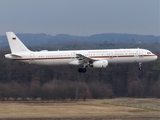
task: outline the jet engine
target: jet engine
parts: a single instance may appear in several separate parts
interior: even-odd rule
[[[101,61],[96,61],[91,64],[90,67],[99,68],[106,68],[108,65],[108,61],[106,60],[99,60]]]

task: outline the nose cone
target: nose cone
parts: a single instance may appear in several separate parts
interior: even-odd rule
[[[154,58],[154,60],[157,60],[158,58],[159,57],[155,55]]]

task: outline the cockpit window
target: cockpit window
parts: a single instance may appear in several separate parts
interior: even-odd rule
[[[151,52],[147,52],[147,54],[151,54]]]

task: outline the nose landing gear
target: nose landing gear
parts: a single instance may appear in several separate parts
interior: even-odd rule
[[[142,63],[139,63],[139,71],[143,70],[142,69]]]

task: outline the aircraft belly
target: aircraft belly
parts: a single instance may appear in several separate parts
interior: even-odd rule
[[[139,58],[139,61],[142,62],[149,62],[153,61],[153,58],[151,57],[142,57],[144,58]]]
[[[116,57],[118,58],[113,57],[115,58],[109,58],[108,61],[110,63],[135,63],[144,62],[148,62],[153,61],[153,58],[151,57],[131,57],[133,58],[130,57],[126,58],[128,57],[124,58],[122,58]]]
[[[47,65],[66,65],[71,61],[69,60],[36,60],[32,63],[34,64]]]
[[[109,61],[107,62],[112,63],[129,63],[138,62],[133,58],[111,58],[107,60]]]

